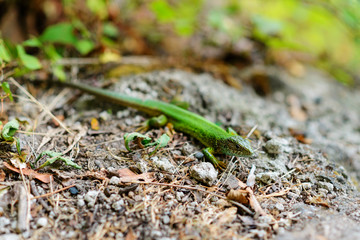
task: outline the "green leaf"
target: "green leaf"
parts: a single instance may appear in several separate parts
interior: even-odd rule
[[[75,46],[78,51],[83,55],[86,55],[87,54],[94,49],[95,45],[91,40],[80,40],[76,42]]]
[[[103,24],[103,31],[104,35],[108,36],[109,37],[115,38],[118,37],[119,33],[119,31],[117,27],[112,23],[111,22],[107,22]]]
[[[36,47],[40,48],[42,45],[41,41],[37,38],[32,38],[30,39],[29,39],[23,42],[22,44],[23,46],[32,47]]]
[[[150,153],[150,156],[154,154],[158,149],[166,146],[170,140],[171,138],[166,134],[164,134],[155,142],[156,146],[153,152]]]
[[[11,61],[11,57],[8,51],[5,47],[2,41],[1,40],[0,38],[0,61],[2,60],[6,62],[7,62]]]
[[[51,157],[50,158],[46,160],[46,162],[42,164],[39,168],[43,168],[48,165],[53,164],[54,162],[59,160],[64,162],[67,165],[71,167],[73,167],[77,169],[81,169],[81,166],[78,165],[71,160],[71,159],[63,157],[61,153],[59,153],[51,151],[44,151],[39,155],[35,161],[36,164],[43,156]]]
[[[77,41],[77,39],[74,33],[74,28],[72,24],[70,23],[60,23],[55,25],[49,26],[39,38],[42,42],[60,43],[65,44],[75,45]]]
[[[65,70],[64,72],[64,67],[59,65],[55,65],[57,66],[53,66],[52,71],[53,69],[53,74],[61,81],[65,81],[67,76],[66,75]]]
[[[63,57],[57,52],[57,51],[53,44],[46,44],[43,48],[44,51],[47,57],[54,62],[55,62]]]
[[[272,35],[279,34],[283,28],[283,24],[281,22],[274,19],[267,18],[263,16],[258,15],[254,15],[252,20],[259,32],[265,35]]]
[[[20,142],[17,138],[16,141],[16,145],[17,151],[19,155],[23,155],[21,153],[21,149]]]
[[[151,138],[137,132],[132,132],[134,133],[126,134],[124,135],[125,145],[126,149],[130,152],[129,143],[137,138],[140,138],[141,140],[141,144],[145,145],[144,146],[144,147],[148,147],[155,146],[155,150],[150,153],[150,156],[154,154],[158,149],[166,146],[170,140],[170,137],[166,134],[164,134],[158,139],[154,142],[151,141]]]
[[[8,83],[9,82],[3,82],[1,85],[2,88],[5,93],[8,94],[9,99],[12,101],[13,101],[12,93],[10,89],[10,87]]]
[[[156,0],[152,2],[151,1],[150,8],[155,14],[157,18],[160,22],[168,22],[174,19],[175,17],[175,13],[174,9],[170,6],[166,0]]]
[[[16,119],[9,121],[3,128],[1,134],[1,136],[4,140],[8,141],[12,141],[13,139],[13,137],[18,129],[19,129],[19,123]]]
[[[94,13],[101,19],[103,19],[107,18],[108,14],[107,4],[106,1],[102,0],[87,0],[86,3],[89,9]]]
[[[36,70],[42,68],[42,66],[40,62],[37,58],[26,53],[24,47],[20,45],[17,45],[16,47],[18,55],[21,61],[25,67],[31,70]]]
[[[142,134],[141,134],[137,132],[134,132],[129,134],[128,133],[124,135],[125,145],[126,149],[130,152],[131,152],[131,150],[129,146],[129,143],[135,139],[138,138],[142,139],[142,144],[145,139],[145,141],[144,143],[146,144],[151,141],[151,138]]]

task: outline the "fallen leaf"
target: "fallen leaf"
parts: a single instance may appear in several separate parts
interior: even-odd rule
[[[25,175],[35,178],[43,182],[44,183],[49,183],[53,180],[53,176],[52,174],[40,173],[39,173],[34,170],[28,168],[24,168],[21,170],[12,166],[9,164],[5,162],[4,161],[4,166],[10,170],[16,172],[20,174],[21,172]]]
[[[5,180],[6,174],[5,173],[1,168],[0,171],[0,182],[6,181]]]
[[[101,180],[108,180],[107,174],[108,173],[104,170],[105,171],[101,170],[100,171],[94,172],[87,171],[83,176],[95,178]]]
[[[321,199],[321,197],[319,196],[314,196],[316,197],[311,197],[308,199],[308,203],[311,204],[313,204],[323,206],[329,208],[330,208],[330,206],[328,202],[328,201]]]
[[[155,178],[153,177],[154,173],[147,172],[149,173],[136,174],[129,169],[127,168],[122,168],[124,169],[120,169],[116,172],[119,174],[120,180],[122,182],[131,182],[136,181],[143,180],[147,182],[151,181]]]
[[[52,122],[54,125],[54,126],[59,127],[60,126],[59,122],[55,119],[53,117]],[[65,117],[64,115],[56,115],[56,118],[61,121],[64,121]]]
[[[231,207],[225,210],[226,211],[221,212],[217,218],[216,224],[221,225],[233,222],[233,221],[236,217],[237,209],[236,207]]]
[[[91,129],[94,130],[99,130],[100,129],[99,125],[99,121],[95,118],[92,118],[91,121]]]
[[[295,120],[303,122],[307,120],[308,116],[306,112],[302,107],[301,103],[298,97],[294,95],[290,95],[287,97],[287,101],[290,106],[289,109],[290,114]]]
[[[227,194],[227,198],[243,204],[247,204],[249,203],[248,196],[248,192],[245,190],[235,190],[231,189],[229,193]]]
[[[291,128],[289,128],[289,130],[290,134],[300,142],[306,144],[310,144],[312,143],[312,139],[306,137],[304,133],[298,130]]]
[[[136,240],[137,238],[137,237],[134,233],[132,229],[133,228],[130,228],[125,238],[125,240]]]

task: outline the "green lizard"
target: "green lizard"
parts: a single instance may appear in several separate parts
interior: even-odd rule
[[[155,100],[144,100],[107,90],[90,86],[83,84],[66,82],[61,84],[69,87],[80,90],[87,93],[120,105],[137,109],[151,116],[156,116],[145,122],[147,125],[153,127],[159,127],[163,126],[168,122],[172,124],[174,129],[183,132],[192,136],[199,140],[199,141],[207,147],[202,150],[206,158],[212,162],[214,166],[220,169],[224,169],[226,165],[224,162],[217,160],[213,154],[222,154],[240,156],[251,156],[253,153],[249,140],[245,139],[238,135],[231,129],[225,130],[199,115],[179,107],[175,105]]]

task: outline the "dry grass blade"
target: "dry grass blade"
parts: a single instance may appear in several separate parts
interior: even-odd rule
[[[45,194],[37,196],[31,198],[31,200],[45,197],[51,196],[57,193],[61,192],[77,185],[75,184],[68,186],[55,191],[53,191],[50,193]]]
[[[12,77],[8,79],[17,87],[22,91],[35,103],[45,112],[51,116],[57,123],[69,133],[72,134],[72,132],[55,116],[54,116],[48,108],[39,102],[24,88],[13,78]]]

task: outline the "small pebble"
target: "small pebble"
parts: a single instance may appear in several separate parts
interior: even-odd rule
[[[289,142],[285,139],[279,138],[275,138],[266,142],[265,147],[268,153],[273,154],[278,154],[284,152],[290,152],[291,150],[290,146],[289,148]]]
[[[163,157],[159,159],[159,158],[155,156],[155,157],[150,158],[153,162],[155,166],[162,170],[166,171],[170,173],[175,173],[176,169],[174,165],[170,162],[168,158],[164,157]]]
[[[198,159],[202,159],[204,156],[204,154],[202,152],[198,151],[199,152],[195,152],[194,157]]]
[[[36,225],[39,227],[45,227],[48,223],[48,222],[47,218],[43,217],[41,217],[37,220]]]
[[[112,207],[115,211],[119,211],[123,209],[124,201],[122,200],[120,200],[115,202],[111,205]]]
[[[134,198],[135,201],[139,202],[143,200],[143,197],[139,195],[135,195]]]
[[[93,191],[88,191],[84,197],[84,199],[88,204],[89,207],[93,207],[95,204],[96,199],[99,193],[100,192],[96,191],[92,190]]]
[[[4,234],[0,236],[0,240],[18,240],[20,239],[20,235],[14,234],[10,233],[12,234]]]
[[[76,195],[80,192],[79,191],[76,187],[75,185],[73,188],[72,186],[69,190],[72,195]]]
[[[297,199],[299,196],[300,195],[290,192],[288,192],[287,195],[288,199]]]
[[[182,199],[185,195],[183,192],[177,191],[176,194],[176,199],[179,201],[183,200]]]
[[[279,179],[280,173],[278,172],[264,172],[260,173],[256,175],[256,179],[260,180],[264,183],[269,184],[273,182],[275,182]]]
[[[109,179],[109,184],[114,185],[118,185],[120,182],[120,178],[115,176],[112,176],[110,180]]]
[[[285,209],[283,204],[279,203],[276,203],[275,206],[275,208],[281,212],[281,211],[285,211],[283,210]]]
[[[99,116],[102,120],[107,121],[111,118],[111,115],[106,111],[104,111],[100,113]]]
[[[137,167],[140,171],[140,172],[144,173],[148,172],[148,163],[142,159],[138,159],[140,160],[136,161],[136,165]]]
[[[306,183],[302,183],[301,186],[303,190],[307,190],[311,189],[312,184],[308,182],[304,182]]]
[[[77,202],[77,206],[80,207],[86,206],[85,205],[85,201],[83,199],[79,199]]]
[[[9,218],[5,217],[0,217],[0,228],[4,228],[5,227],[11,223]]]
[[[170,220],[169,216],[166,215],[162,217],[162,222],[165,224],[169,224]]]
[[[334,188],[333,184],[327,182],[323,182],[319,181],[317,184],[318,186],[327,190],[331,192],[331,190],[332,192]]]
[[[182,147],[181,149],[182,153],[186,156],[191,155],[195,150],[194,146],[187,142],[185,142]]]
[[[190,175],[195,179],[209,186],[212,186],[215,181],[216,181],[218,173],[217,171],[211,163],[207,162],[202,162],[198,164],[191,167],[191,170]]]

